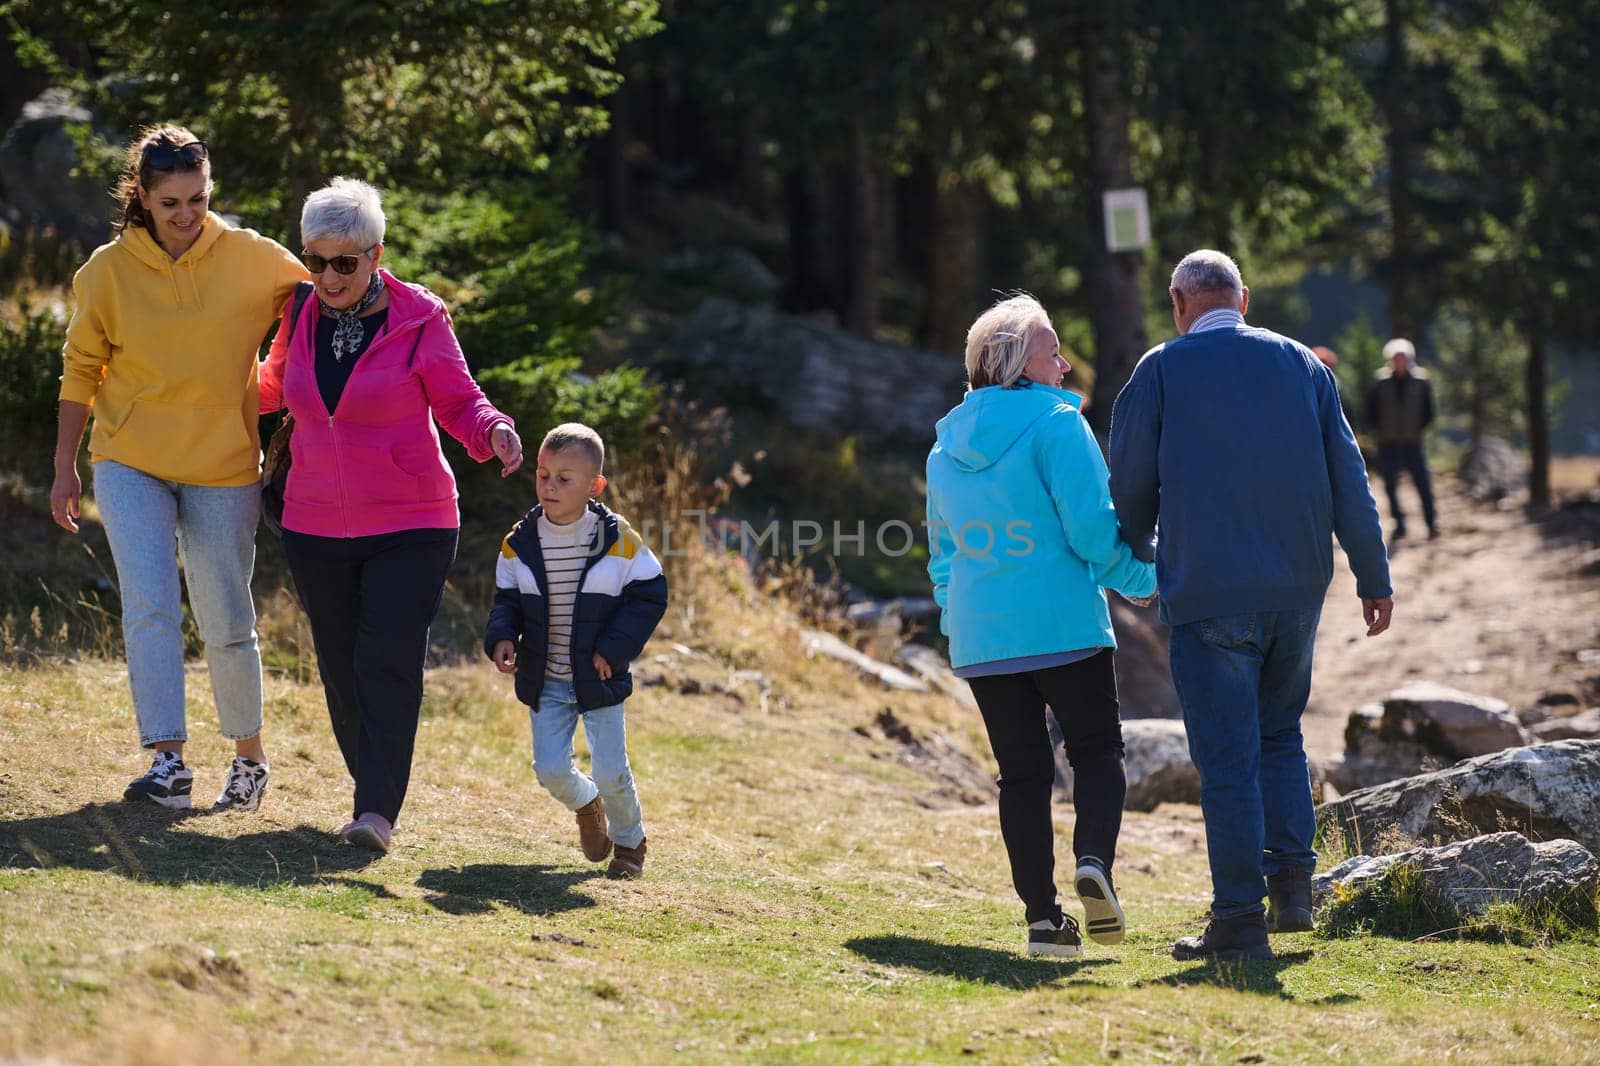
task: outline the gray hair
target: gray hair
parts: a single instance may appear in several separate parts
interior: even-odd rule
[[[601,436],[592,428],[582,423],[568,422],[559,425],[549,431],[540,447],[552,453],[560,453],[572,450],[584,455],[593,465],[597,473],[603,472],[605,449]]]
[[[965,357],[969,390],[996,385],[1009,388],[1020,378],[1027,363],[1028,350],[1034,335],[1040,328],[1049,326],[1048,314],[1037,299],[1027,293],[1017,293],[994,304],[975,321],[967,334]]]
[[[1243,282],[1239,268],[1233,259],[1220,251],[1201,248],[1186,255],[1174,269],[1171,280],[1171,289],[1186,296],[1207,292],[1242,294]]]
[[[386,225],[379,191],[368,183],[355,179],[337,177],[325,187],[310,194],[304,203],[301,219],[301,244],[326,239],[349,239],[363,250],[383,242]]]

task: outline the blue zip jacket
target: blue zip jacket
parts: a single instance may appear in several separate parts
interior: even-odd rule
[[[1002,660],[1116,645],[1103,588],[1137,598],[1155,591],[1154,566],[1137,558],[1119,535],[1104,460],[1072,393],[1035,383],[1013,388],[987,387],[973,390],[937,424],[937,442],[927,460],[927,516],[930,544],[929,570],[954,668]]]
[[[1350,561],[1360,598],[1391,596],[1387,558],[1362,456],[1342,411],[1333,377],[1308,348],[1282,335],[1240,324],[1187,334],[1148,352],[1115,402],[1110,443],[1111,489],[1126,537],[1143,559],[1155,553],[1164,619],[1172,625],[1249,612],[1321,607],[1333,572],[1331,537],[1336,534]]]
[[[668,589],[659,561],[624,519],[596,500],[586,506],[600,518],[573,607],[570,647],[575,697],[583,711],[622,703],[632,692],[631,662],[636,659],[666,611]],[[496,643],[506,639],[518,645],[515,690],[518,699],[537,710],[545,679],[549,619],[546,572],[538,534],[538,518],[543,512],[542,504],[534,506],[503,540],[496,570],[496,591],[485,633],[484,651],[492,659]],[[601,679],[592,663],[597,651],[612,669],[611,678]]]

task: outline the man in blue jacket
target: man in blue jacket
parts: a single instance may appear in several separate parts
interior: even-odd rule
[[[1164,618],[1171,627],[1170,658],[1194,762],[1199,772],[1213,888],[1211,919],[1203,935],[1179,939],[1172,952],[1179,959],[1271,959],[1268,931],[1309,931],[1314,815],[1300,723],[1309,695],[1315,632],[1333,569],[1331,534],[1336,535],[1355,574],[1369,637],[1388,629],[1393,601],[1381,526],[1360,452],[1341,409],[1334,378],[1309,349],[1294,340],[1245,324],[1249,294],[1231,257],[1203,249],[1186,256],[1173,272],[1170,294],[1179,337],[1146,353],[1115,403],[1110,442],[1111,489],[1123,535],[1142,557],[1155,557]]]

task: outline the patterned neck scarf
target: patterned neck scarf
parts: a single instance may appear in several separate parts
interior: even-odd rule
[[[343,309],[333,308],[319,297],[319,306],[321,314],[335,318],[336,324],[332,340],[332,351],[336,360],[341,362],[345,355],[360,352],[366,343],[366,327],[359,316],[376,302],[384,292],[386,287],[381,275],[374,270],[367,292],[351,307]]]

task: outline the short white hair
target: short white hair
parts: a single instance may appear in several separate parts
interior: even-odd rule
[[[383,242],[386,226],[381,194],[375,187],[357,179],[337,177],[325,187],[310,194],[304,203],[301,219],[301,240],[303,245],[326,239],[348,239],[364,250]]]
[[[1391,360],[1398,354],[1404,354],[1410,361],[1415,361],[1415,346],[1410,340],[1403,338],[1392,338],[1383,346],[1383,358]]]
[[[1001,300],[982,313],[968,330],[965,353],[969,390],[995,385],[1010,387],[1021,377],[1027,362],[1029,347],[1034,336],[1040,329],[1049,327],[1048,314],[1036,298],[1026,293],[1018,293]]]
[[[1171,289],[1186,296],[1191,296],[1206,292],[1228,292],[1239,296],[1243,290],[1242,275],[1235,261],[1224,253],[1210,249],[1200,249],[1187,254],[1174,269],[1171,280]]]

